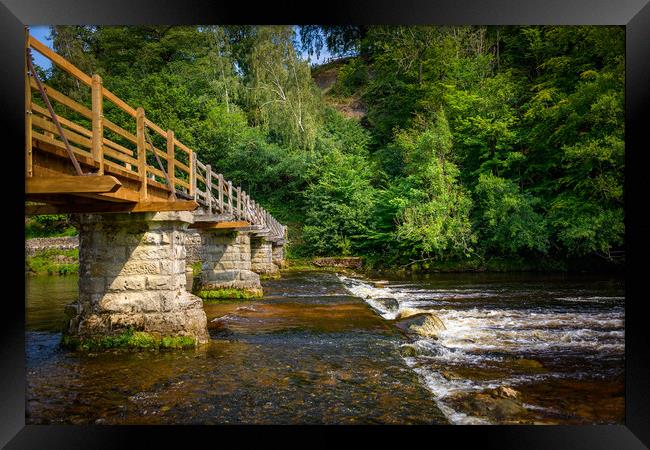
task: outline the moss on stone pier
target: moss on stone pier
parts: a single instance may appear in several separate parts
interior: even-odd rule
[[[90,351],[121,348],[136,349],[177,349],[194,348],[196,345],[196,340],[188,336],[160,336],[150,333],[129,329],[119,334],[100,337],[82,337],[67,335],[62,336],[61,345],[65,348],[86,351]]]
[[[261,289],[243,289],[223,288],[225,289],[203,290],[196,291],[194,294],[205,300],[237,299],[250,299],[261,298],[263,294]]]

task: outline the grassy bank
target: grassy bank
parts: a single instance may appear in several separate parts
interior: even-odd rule
[[[33,274],[66,275],[78,273],[78,249],[63,250],[61,249],[48,249],[36,253],[35,255],[26,257],[25,264],[26,272]]]

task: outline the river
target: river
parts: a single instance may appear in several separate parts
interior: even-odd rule
[[[324,272],[286,272],[281,279],[262,282],[266,296],[261,300],[205,304],[211,340],[208,345],[192,351],[110,351],[86,354],[67,351],[59,347],[64,306],[77,295],[77,277],[27,277],[26,285],[27,424],[439,424],[529,423],[551,424],[622,423],[624,419],[624,281],[620,278],[604,276],[464,274],[434,274],[418,277],[390,278],[386,287],[373,287],[371,281]],[[443,321],[445,329],[431,337],[406,335],[394,326],[394,316],[409,310],[432,312]],[[392,310],[385,307],[385,298],[394,299]]]

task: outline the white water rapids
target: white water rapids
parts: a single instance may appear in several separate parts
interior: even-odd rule
[[[405,356],[404,360],[417,374],[433,395],[436,402],[451,423],[464,424],[490,423],[454,408],[449,400],[457,393],[480,392],[505,386],[516,386],[527,383],[539,383],[545,380],[561,378],[581,379],[587,377],[607,376],[611,366],[606,366],[601,375],[589,365],[593,362],[598,369],[601,362],[623,357],[624,349],[624,297],[577,289],[566,289],[555,292],[551,288],[522,284],[501,289],[498,283],[491,285],[464,285],[452,288],[446,286],[438,288],[426,283],[391,282],[385,287],[375,287],[367,281],[339,275],[339,279],[351,294],[361,298],[386,320],[393,320],[406,309],[433,313],[442,320],[446,328],[438,333],[437,339],[418,337],[410,344],[418,351],[416,356]],[[445,371],[450,368],[474,368],[481,370],[487,366],[506,368],[501,376],[494,379],[474,379],[446,376]],[[552,361],[554,369],[530,373],[510,369],[509,363],[519,359]],[[529,409],[544,409],[534,405],[525,405]]]

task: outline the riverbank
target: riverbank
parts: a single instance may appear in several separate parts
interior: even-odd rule
[[[25,261],[25,267],[26,273],[33,275],[77,275],[79,266],[78,261],[78,249],[58,249],[54,249],[40,250],[35,252],[32,256],[26,256]]]
[[[596,256],[563,260],[548,258],[528,258],[519,256],[480,258],[444,261],[423,260],[391,265],[387,265],[381,261],[363,256],[337,256],[332,257],[294,258],[287,260],[287,266],[282,270],[336,271],[344,273],[361,273],[368,276],[396,276],[435,273],[526,272],[552,273],[557,272],[567,272],[622,273],[625,268],[624,260],[610,261]],[[78,236],[27,239],[25,243],[26,259],[26,272],[34,274],[57,274],[64,275],[77,272],[78,267]],[[196,269],[199,265],[200,252],[199,245],[194,238],[188,244],[188,265],[192,266],[196,275]]]
[[[292,260],[288,260],[288,267],[302,268],[309,270],[349,271],[362,273],[371,277],[412,275],[442,273],[513,273],[526,272],[549,273],[575,273],[582,272],[605,273],[624,273],[626,263],[618,261],[609,261],[595,256],[565,260],[561,260],[549,258],[529,258],[517,256],[507,257],[497,257],[442,261],[428,260],[422,260],[399,264],[387,265],[382,261],[362,256],[358,257],[341,256],[334,257]]]

